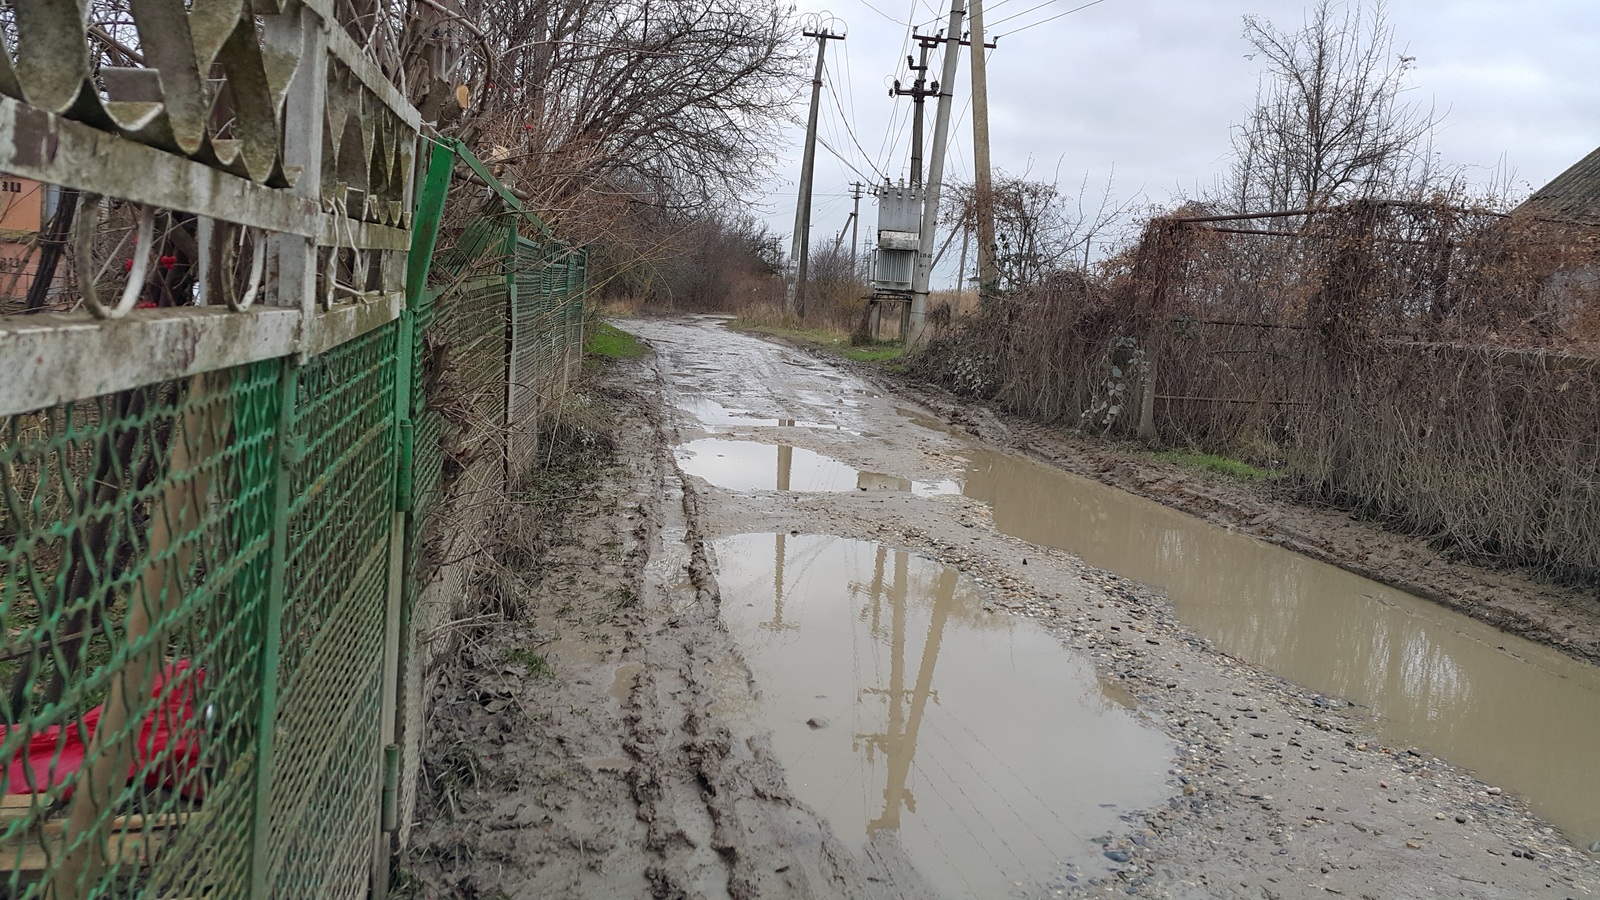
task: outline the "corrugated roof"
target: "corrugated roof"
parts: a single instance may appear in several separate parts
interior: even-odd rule
[[[1567,218],[1590,222],[1600,222],[1600,148],[1598,148],[1534,193],[1513,212],[1518,213]]]

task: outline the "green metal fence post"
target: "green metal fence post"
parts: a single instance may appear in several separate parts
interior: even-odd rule
[[[257,773],[252,833],[250,896],[256,900],[269,899],[271,847],[269,843],[282,623],[285,599],[292,469],[304,452],[304,444],[295,437],[295,411],[298,388],[298,368],[290,357],[280,360],[279,406],[274,445],[277,456],[273,470],[270,573],[262,616],[260,672],[261,705],[257,730]]]
[[[401,692],[408,664],[410,616],[405,599],[412,555],[417,550],[408,543],[415,507],[414,460],[415,446],[413,387],[416,367],[415,348],[416,312],[423,302],[455,156],[449,144],[430,144],[426,173],[417,197],[406,269],[405,306],[398,320],[394,362],[396,441],[393,515],[390,528],[381,714],[384,769],[381,784],[379,835],[372,893],[376,899],[387,895],[388,862],[395,849],[392,841],[398,784],[398,756],[406,701]]]

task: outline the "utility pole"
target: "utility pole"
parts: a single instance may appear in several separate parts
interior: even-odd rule
[[[861,182],[853,182],[851,185],[853,205],[850,221],[852,256],[852,264],[851,275],[852,279],[858,278],[860,274],[860,258],[858,238],[859,210],[859,203],[863,196],[864,186]]]
[[[937,38],[919,37],[919,56],[915,63],[909,55],[907,59],[908,68],[914,73],[913,85],[908,89],[902,88],[897,79],[890,92],[891,96],[912,96],[914,106],[910,169],[910,186],[919,189],[922,185],[923,139],[925,130],[924,121],[924,98],[938,95],[939,84],[935,81],[930,88],[926,83],[927,59],[929,50],[938,43]]]
[[[966,266],[968,258],[969,240],[971,235],[971,231],[964,220],[961,224],[962,238],[962,247],[956,288],[959,295],[964,295],[966,279]]]
[[[844,40],[845,34],[833,32],[832,24],[838,20],[830,20],[826,23],[815,19],[803,32],[804,36],[816,39],[818,46],[801,172],[790,263],[795,275],[787,287],[784,306],[786,313],[803,315],[805,306],[805,284],[807,277],[812,186],[820,100],[826,47],[829,40]]]
[[[933,248],[951,113],[952,97],[962,33],[961,27],[965,11],[964,0],[952,0],[946,33],[942,75],[939,87],[939,99],[920,230],[918,256],[913,277],[906,343],[908,349],[923,343],[927,314],[927,305],[933,258]]]
[[[997,277],[994,256],[994,225],[987,94],[986,60],[982,45],[984,40],[983,0],[971,0],[970,35],[972,42],[978,45],[971,56],[974,174],[974,194],[976,221],[980,303],[987,301],[994,290]]]

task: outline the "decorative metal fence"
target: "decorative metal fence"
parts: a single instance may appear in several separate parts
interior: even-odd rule
[[[116,72],[91,68],[84,22],[74,3],[16,3],[0,32],[0,171],[46,185],[55,201],[47,227],[9,251],[27,260],[29,314],[0,316],[0,624],[0,897],[358,897],[383,892],[388,854],[410,815],[432,641],[472,565],[459,551],[461,476],[502,491],[532,450],[520,435],[566,383],[582,342],[584,254],[549,237],[518,238],[533,220],[500,188],[502,214],[440,239],[439,220],[454,166],[470,165],[493,193],[499,186],[460,145],[421,138],[419,117],[334,20],[329,0],[247,4],[134,3],[129,10],[147,65]]]

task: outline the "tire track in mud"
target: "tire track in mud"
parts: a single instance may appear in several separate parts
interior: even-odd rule
[[[644,586],[645,609],[660,618],[653,634],[641,641],[645,663],[630,692],[630,751],[639,763],[632,779],[640,817],[649,827],[649,844],[661,859],[647,871],[655,896],[666,898],[724,896],[740,900],[768,897],[910,898],[932,893],[905,861],[869,848],[867,859],[859,859],[838,841],[827,825],[789,793],[781,768],[761,737],[740,742],[714,709],[720,684],[716,670],[734,668],[747,692],[755,686],[719,616],[720,594],[702,535],[700,499],[671,456],[672,440],[661,430],[658,448],[663,517]],[[655,385],[665,395],[672,390],[657,362]],[[714,866],[706,851],[713,851],[722,866]]]
[[[719,691],[754,689],[748,672],[719,620],[720,596],[702,537],[700,503],[673,461],[667,382],[657,362],[645,361],[580,389],[603,409],[616,447],[616,461],[563,521],[541,523],[554,545],[514,577],[517,615],[488,627],[474,626],[435,697],[419,821],[394,896],[424,898],[714,898],[831,897],[897,900],[931,894],[915,873],[889,852],[857,856],[788,791],[781,768],[761,738],[739,740],[716,710]],[[527,527],[516,505],[508,503],[502,528],[510,536]]]

